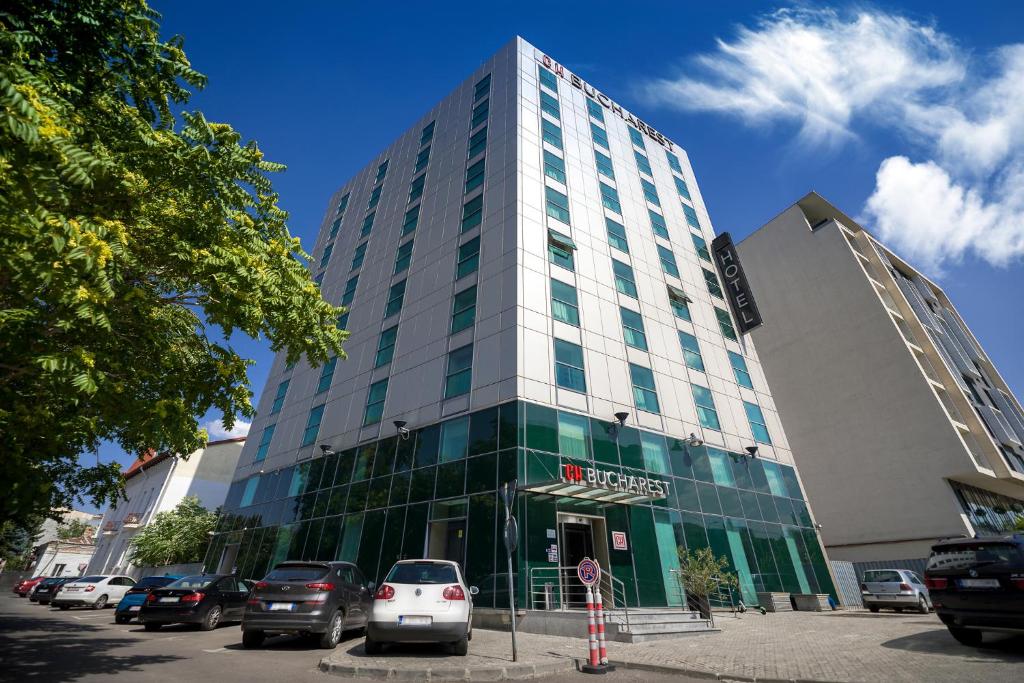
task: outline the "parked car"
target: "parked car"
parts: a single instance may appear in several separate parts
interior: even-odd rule
[[[25,598],[35,586],[47,577],[41,575],[25,579],[16,583],[12,589],[12,592],[16,593],[20,597]]]
[[[139,612],[139,620],[147,631],[155,631],[168,624],[179,623],[197,624],[201,630],[208,631],[227,621],[238,621],[242,619],[250,589],[250,585],[233,575],[213,574],[204,574],[184,577],[159,588],[152,589]]]
[[[137,617],[147,597],[152,590],[165,586],[183,577],[177,576],[163,575],[165,576],[151,576],[142,578],[133,586],[127,592],[118,604],[115,613],[115,622],[121,624],[129,623],[133,617]]]
[[[258,648],[268,634],[293,633],[316,636],[320,647],[330,649],[336,647],[346,629],[366,628],[371,599],[372,583],[368,583],[355,565],[348,562],[301,562],[294,561],[277,564],[262,581],[257,582],[247,604],[242,624],[244,648]]]
[[[1024,634],[1024,535],[1016,534],[1012,536],[977,539],[951,539],[938,542],[933,547],[925,572],[926,581],[932,596],[936,613],[955,639],[965,645],[980,646],[985,630]]]
[[[379,654],[385,644],[397,642],[435,642],[448,643],[453,653],[460,656],[467,655],[469,641],[472,637],[472,596],[479,593],[478,587],[468,587],[458,563],[442,560],[402,560],[393,566],[375,594],[365,639],[366,654]]]
[[[78,577],[50,577],[40,582],[35,588],[29,597],[43,606],[49,604],[53,596],[61,585],[69,581],[76,579]]]
[[[931,601],[928,590],[923,579],[914,572],[903,569],[876,569],[865,571],[861,588],[863,605],[876,614],[882,608],[893,609],[898,612],[908,609],[913,609],[926,615],[931,608]]]
[[[116,605],[136,581],[130,577],[121,575],[93,575],[84,577],[78,577],[71,581],[64,583],[58,593],[52,597],[51,604],[62,610],[66,610],[74,606],[89,606],[95,609],[102,609],[107,606]]]

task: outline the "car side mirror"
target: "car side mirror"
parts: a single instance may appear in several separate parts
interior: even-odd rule
[[[471,586],[469,590],[471,595],[475,595],[479,594],[479,588],[476,586]]]
[[[371,581],[368,581],[366,585],[367,590],[372,593],[375,590],[376,586],[375,582]]]

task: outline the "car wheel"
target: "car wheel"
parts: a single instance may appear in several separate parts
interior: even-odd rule
[[[214,630],[220,622],[223,613],[222,608],[218,605],[213,605],[207,613],[199,626],[200,630],[207,631]]]
[[[468,637],[464,635],[461,639],[453,643],[451,647],[452,653],[457,656],[466,656],[468,652]]]
[[[372,639],[369,635],[366,635],[364,643],[364,650],[367,655],[376,655],[381,653],[383,648],[383,643]]]
[[[260,647],[264,641],[266,636],[264,631],[260,630],[244,630],[243,633],[242,643],[244,648],[249,649],[254,649]]]
[[[319,637],[319,647],[323,649],[334,649],[341,640],[344,624],[344,616],[341,611],[336,611],[332,617],[325,632]]]
[[[93,609],[97,610],[101,610],[106,606],[108,597],[105,594],[98,597],[96,601],[93,605]]]
[[[930,610],[928,605],[924,597],[920,595],[919,600],[918,609],[919,613],[924,614],[928,614]]]
[[[58,608],[63,611],[70,609],[70,605],[58,605]]]
[[[871,613],[878,613],[880,608],[876,606],[869,606],[869,609]]]
[[[977,630],[951,627],[949,627],[949,631],[953,638],[963,645],[972,646],[980,646],[982,642],[983,636],[982,632]]]
[[[144,629],[147,631],[158,631],[161,627],[161,623],[151,622],[144,622]]]
[[[130,616],[119,615],[115,615],[115,623],[120,624],[126,624],[130,622],[131,618]]]

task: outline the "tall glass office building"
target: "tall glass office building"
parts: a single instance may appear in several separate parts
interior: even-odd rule
[[[834,594],[833,583],[770,391],[749,338],[740,332],[709,249],[714,233],[684,150],[562,65],[518,37],[490,59],[332,196],[312,256],[317,280],[328,298],[349,308],[338,324],[351,331],[346,358],[315,368],[276,358],[207,562],[209,568],[237,566],[244,576],[257,576],[284,558],[354,560],[369,579],[379,581],[397,558],[430,557],[456,559],[481,591],[476,606],[506,605],[501,483],[518,481],[519,548],[515,555],[519,606],[538,607],[530,581],[553,567],[574,565],[585,555],[596,558],[636,606],[678,605],[678,549],[709,547],[728,559],[748,603],[761,591]]]

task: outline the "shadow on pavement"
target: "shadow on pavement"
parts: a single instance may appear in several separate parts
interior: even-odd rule
[[[882,646],[887,648],[927,654],[933,654],[971,658],[979,663],[990,662],[1024,662],[1024,636],[1013,636],[985,633],[983,645],[979,647],[963,646],[955,640],[944,627],[940,630],[910,635],[883,642]]]
[[[182,657],[166,655],[118,655],[118,648],[136,643],[134,639],[119,637],[95,637],[94,633],[100,629],[84,624],[37,624],[31,626],[32,633],[13,638],[6,634],[0,635],[0,680],[37,681],[72,681],[88,675],[105,674],[109,675],[126,674],[126,681],[131,679],[130,672],[140,671],[147,667],[177,660]],[[37,631],[60,633],[59,637],[44,636],[45,642],[41,643]]]
[[[301,650],[321,652],[326,655],[332,650],[320,649],[314,636],[288,635],[280,635],[272,637],[268,637],[258,649],[263,650],[273,650],[294,651]],[[343,635],[338,647],[354,643],[361,647],[363,640],[362,635],[355,631],[347,631]],[[225,650],[236,650],[241,651],[245,650],[241,642],[240,632],[238,642],[225,645]]]

